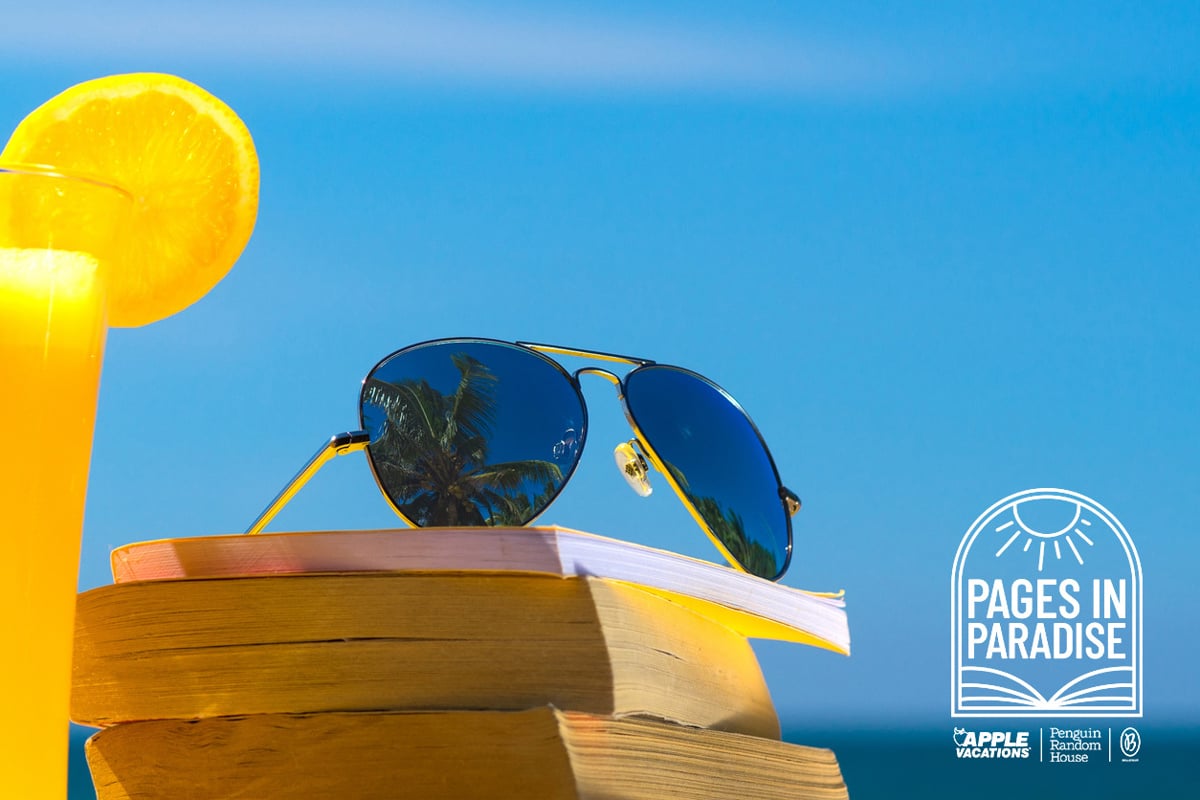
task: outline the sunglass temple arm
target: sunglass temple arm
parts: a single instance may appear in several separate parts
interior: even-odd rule
[[[302,469],[296,474],[246,531],[246,534],[259,534],[274,517],[303,487],[322,466],[334,457],[360,451],[366,447],[370,439],[370,433],[360,430],[335,435],[315,453]]]

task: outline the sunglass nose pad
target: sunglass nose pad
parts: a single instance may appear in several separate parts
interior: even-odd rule
[[[636,439],[618,444],[614,450],[614,459],[623,476],[628,484],[639,496],[646,497],[652,493],[652,488],[649,481],[648,466],[645,459],[635,446]]]

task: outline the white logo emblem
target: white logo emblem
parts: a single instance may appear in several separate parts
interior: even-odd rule
[[[1140,749],[1141,743],[1139,731],[1132,727],[1127,727],[1122,731],[1119,742],[1121,751],[1127,758],[1132,758],[1136,756]]]
[[[1142,572],[1137,552],[1125,528],[1107,509],[1082,494],[1058,489],[1034,489],[1016,493],[992,505],[971,525],[961,542],[952,568],[952,717],[1142,716]]]

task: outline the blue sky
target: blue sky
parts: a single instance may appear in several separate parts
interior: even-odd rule
[[[804,498],[788,585],[846,590],[855,650],[851,658],[766,642],[757,651],[784,718],[843,725],[947,724],[948,577],[959,539],[982,511],[1007,494],[1043,485],[1083,492],[1111,509],[1138,544],[1146,577],[1146,723],[1197,723],[1200,692],[1182,633],[1200,626],[1193,577],[1197,491],[1200,199],[1200,14],[1192,4],[956,4],[808,3],[489,3],[204,4],[56,3],[9,9],[0,65],[0,127],[11,129],[31,108],[75,82],[119,71],[170,71],[201,84],[237,109],[256,139],[263,176],[259,225],[239,265],[208,297],[182,314],[143,329],[111,331],[103,374],[80,586],[106,583],[108,551],[131,540],[241,531],[327,435],[355,427],[358,382],[379,357],[408,343],[455,334],[554,342],[677,363],[712,377],[742,402],[767,438],[785,482]],[[710,558],[716,554],[666,488],[645,501],[629,492],[609,456],[627,432],[607,383],[586,386],[592,426],[580,471],[543,520]],[[394,520],[358,456],[333,462],[274,523],[272,530],[393,526]]]

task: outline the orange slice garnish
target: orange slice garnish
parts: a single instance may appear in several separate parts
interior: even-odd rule
[[[27,116],[18,126],[0,157],[0,161],[46,165],[62,172],[87,176],[119,185],[133,196],[132,217],[113,257],[109,279],[108,324],[130,328],[166,318],[200,299],[225,276],[245,248],[256,221],[259,187],[259,167],[253,141],[244,123],[225,103],[198,86],[170,74],[140,73],[111,76],[81,83],[52,98]]]

